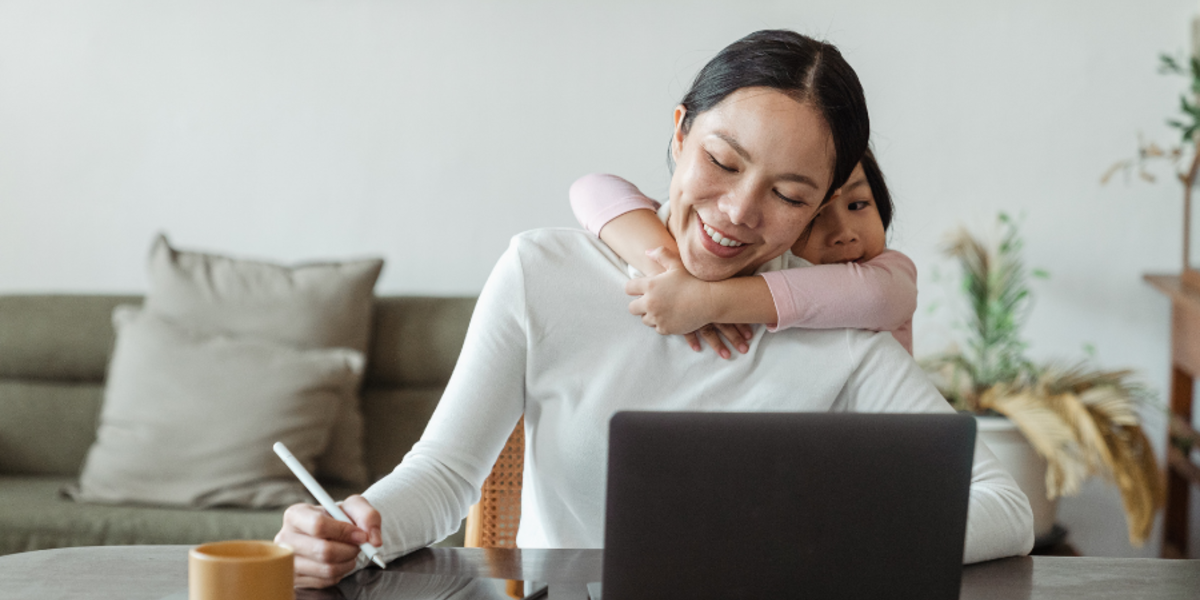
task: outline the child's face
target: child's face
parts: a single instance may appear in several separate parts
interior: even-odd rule
[[[882,222],[861,164],[859,164],[852,173],[846,184],[840,188],[812,221],[811,229],[804,234],[792,248],[793,253],[815,264],[823,264],[867,261],[877,256],[885,249],[886,236]]]

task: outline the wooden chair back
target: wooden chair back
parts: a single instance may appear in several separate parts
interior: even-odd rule
[[[480,501],[471,508],[467,517],[465,547],[494,548],[516,548],[515,540],[520,521],[524,450],[524,421],[521,417],[496,462],[491,473],[482,486]],[[524,582],[509,580],[506,585],[506,594],[515,599],[524,598]]]
[[[515,540],[520,521],[524,450],[524,421],[522,417],[518,422],[496,462],[490,475],[481,487],[481,500],[470,509],[467,519],[465,547],[516,548]]]

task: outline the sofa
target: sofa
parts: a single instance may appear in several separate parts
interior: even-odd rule
[[[86,504],[67,499],[61,492],[64,486],[78,479],[85,457],[96,435],[106,371],[114,341],[111,313],[120,304],[140,304],[141,297],[109,295],[0,295],[0,555],[55,547],[136,544],[194,544],[223,539],[271,539],[280,527],[283,509],[262,510],[217,508],[195,510],[146,506]],[[392,297],[376,297],[371,340],[361,397],[365,423],[365,455],[371,481],[390,473],[420,436],[456,363],[475,302],[474,298]],[[333,486],[328,490],[336,499],[362,490]],[[461,545],[461,531],[438,545]]]

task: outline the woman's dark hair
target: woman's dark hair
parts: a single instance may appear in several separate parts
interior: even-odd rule
[[[884,176],[872,151],[869,147],[862,156],[861,162],[866,180],[870,189],[879,215],[882,221],[884,230],[889,230],[894,211],[894,206]]]
[[[699,72],[681,103],[686,110],[681,127],[685,135],[698,115],[711,109],[737,90],[750,87],[768,87],[786,93],[797,101],[810,104],[821,113],[829,127],[836,153],[832,181],[823,201],[827,201],[846,181],[866,150],[869,137],[869,118],[862,88],[856,74],[833,45],[787,30],[762,30],[750,34],[724,48]],[[668,151],[668,162],[674,166]]]

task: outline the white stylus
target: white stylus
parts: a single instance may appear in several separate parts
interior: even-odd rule
[[[277,442],[272,446],[275,452],[330,515],[337,520],[350,524],[354,524],[340,508],[323,488],[291,453],[282,442]],[[379,549],[365,541],[359,546],[367,558],[382,568],[386,568],[384,561],[377,556]]]

